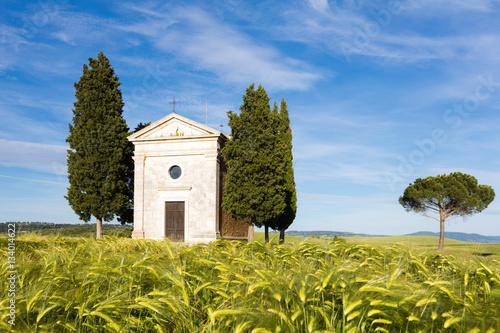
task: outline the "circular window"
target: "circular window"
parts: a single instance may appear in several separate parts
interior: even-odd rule
[[[182,172],[181,168],[179,166],[175,165],[170,168],[169,173],[172,179],[177,179],[181,176]]]

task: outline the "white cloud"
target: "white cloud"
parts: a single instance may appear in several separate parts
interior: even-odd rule
[[[61,32],[57,32],[53,33],[53,36],[67,44],[75,46],[77,44],[72,40],[74,39],[72,35],[71,37],[67,32],[63,31],[59,31]]]
[[[474,176],[478,181],[479,184],[483,184],[498,188],[500,189],[500,172],[496,171],[489,171],[487,165],[484,169],[462,168],[458,167],[454,168],[434,168],[430,170],[434,176],[440,174],[440,175],[447,174],[455,172],[460,172]]]
[[[319,12],[323,12],[329,9],[328,0],[308,0],[310,6],[315,10]]]
[[[39,183],[50,184],[67,185],[67,183],[61,182],[50,181],[37,179],[32,179],[28,178],[18,177],[3,175],[0,174],[0,177],[3,178],[18,180],[26,181],[31,182],[35,182]],[[26,200],[23,198],[19,199],[17,200]]]
[[[337,162],[333,159],[319,163],[314,163],[315,169],[314,173],[308,172],[311,167],[299,164],[295,167],[297,184],[306,184],[311,181],[316,181],[324,184],[328,182],[339,182],[356,184],[366,186],[366,188],[373,186],[380,188],[386,188],[386,182],[384,176],[388,167],[379,161],[370,161],[367,157],[366,162],[354,161],[345,161]]]
[[[84,43],[89,43],[106,40],[112,40],[109,35],[110,30],[110,26],[116,23],[110,19],[105,19],[84,13],[78,13],[67,11],[60,11],[53,19],[51,23],[55,25],[55,31],[52,32],[52,36],[61,41],[70,45],[76,45]]]
[[[268,89],[285,90],[305,90],[321,79],[322,75],[308,64],[282,54],[271,46],[254,41],[251,37],[234,29],[233,27],[219,23],[202,10],[194,8],[184,8],[172,12],[176,15],[164,24],[153,17],[144,22],[118,27],[122,30],[132,31],[150,38],[152,42],[156,47],[177,57],[190,65],[195,64],[198,70],[213,72],[224,81],[235,83],[246,83],[250,82],[261,83]],[[183,29],[178,29],[176,25],[181,25]]]
[[[2,55],[1,60],[2,62],[6,60],[4,59],[13,53],[13,52],[17,52],[20,45],[28,44],[28,37],[32,35],[24,29],[4,24],[0,24],[0,54]]]
[[[164,31],[170,27],[178,21],[171,17],[166,15],[162,15],[157,19],[155,18],[147,20],[144,22],[136,23],[128,25],[123,25],[115,26],[116,29],[135,33],[149,37],[153,38],[157,38],[160,32]],[[151,10],[144,13],[146,13],[154,17],[158,17],[159,13],[151,13]],[[130,8],[138,11],[142,10],[135,7]]]
[[[366,203],[389,204],[394,204],[394,197],[373,197],[351,196],[343,196],[327,194],[316,193],[298,192],[297,195],[302,200],[308,200],[316,203],[319,201],[325,204],[332,203],[338,204],[347,203]]]
[[[406,19],[409,22],[422,21],[422,13],[437,13],[439,21],[428,23],[447,26],[446,16],[449,10],[458,11],[454,16],[469,15],[472,9],[486,14],[494,1],[422,1],[407,3],[399,8],[392,8],[386,3],[378,3],[365,4],[366,8],[354,8],[348,4],[337,4],[329,10],[317,11],[323,1],[310,0],[309,7],[304,6],[286,11],[287,23],[277,28],[279,32],[276,38],[300,42],[327,50],[334,55],[344,57],[347,61],[351,61],[352,56],[359,55],[370,57],[376,60],[385,60],[395,63],[419,62],[430,60],[440,60],[461,59],[471,56],[484,62],[485,52],[492,58],[499,52],[489,52],[489,47],[498,50],[498,36],[493,36],[479,27],[475,29],[469,24],[466,29],[450,32],[436,30],[432,33],[425,32],[413,25],[405,24]]]
[[[452,13],[456,14],[457,11],[465,11],[470,13],[472,11],[484,12],[490,10],[495,3],[499,4],[498,0],[476,0],[472,1],[468,0],[410,0],[401,4],[403,10],[421,10],[423,15],[448,15]]]
[[[0,165],[8,167],[17,167],[30,169],[43,172],[62,175],[66,174],[66,156],[68,147],[60,145],[52,145],[28,142],[16,141],[0,139]]]
[[[387,182],[385,178],[387,171],[391,169],[390,161],[391,154],[375,147],[355,145],[333,145],[315,146],[310,145],[299,148],[296,152],[294,147],[294,162],[295,176],[297,183],[301,186],[306,186],[312,181],[321,184],[334,183],[338,182],[356,184],[365,186],[369,188],[373,186],[385,189],[387,188]],[[312,164],[314,167],[314,172],[310,172]],[[307,153],[309,148],[311,152]]]

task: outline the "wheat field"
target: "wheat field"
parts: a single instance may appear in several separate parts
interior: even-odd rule
[[[309,241],[282,245],[264,245],[259,242],[247,243],[221,240],[191,247],[166,241],[136,240],[112,237],[101,240],[82,238],[41,237],[25,235],[16,241],[16,326],[8,324],[9,298],[5,287],[0,293],[0,330],[18,332],[247,332],[255,333],[282,332],[500,332],[500,263],[495,259],[470,256],[458,259],[453,255],[417,250],[405,244],[383,245],[352,244],[342,240],[317,243]],[[4,282],[8,276],[6,238],[0,238],[2,269],[0,275]]]

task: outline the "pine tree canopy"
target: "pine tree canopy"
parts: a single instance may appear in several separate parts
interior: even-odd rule
[[[92,216],[109,222],[116,216],[123,217],[130,208],[132,197],[132,190],[129,184],[133,173],[132,148],[127,138],[129,129],[122,115],[123,104],[119,80],[104,53],[100,52],[97,59],[88,58],[89,65],[83,64],[83,73],[78,82],[74,83],[76,100],[73,111],[73,124],[69,125],[69,135],[67,141],[70,147],[67,159],[69,184],[68,193],[66,197],[70,205],[78,216],[87,223]]]
[[[441,233],[439,249],[442,249],[444,237],[444,223],[447,218],[454,216],[469,216],[482,211],[494,200],[495,195],[494,191],[490,186],[484,185],[478,185],[477,179],[470,175],[456,172],[445,175],[439,175],[434,177],[420,178],[416,179],[414,184],[410,184],[405,190],[403,195],[399,199],[399,203],[408,211],[413,211],[432,218],[440,222],[441,226]],[[428,213],[433,213],[438,215],[438,217],[429,216]]]
[[[400,204],[407,210],[412,210],[416,212],[422,212],[429,211],[438,213],[441,210],[445,212],[447,217],[455,215],[462,216],[470,215],[481,212],[493,201],[495,194],[492,188],[486,185],[478,185],[477,179],[470,175],[456,172],[448,175],[439,175],[435,177],[420,178],[415,180],[414,184],[410,184],[405,190],[403,195],[399,200]]]

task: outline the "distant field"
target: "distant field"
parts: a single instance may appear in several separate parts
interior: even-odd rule
[[[348,243],[356,245],[363,244],[384,247],[391,246],[397,243],[405,244],[411,251],[415,251],[419,253],[426,252],[437,252],[438,237],[430,236],[394,236],[390,237],[340,237]],[[34,231],[22,232],[20,234],[26,234],[51,237],[78,237],[95,238],[96,230],[95,225],[56,225],[52,226],[48,223],[35,223],[27,224],[18,223],[18,229],[32,230]],[[469,257],[481,257],[491,260],[500,260],[500,244],[463,242],[449,239],[445,239],[445,245],[444,254],[448,254],[458,256],[462,259]],[[285,239],[286,243],[299,244],[306,241],[316,244],[327,245],[335,238],[331,237],[301,237],[286,235]],[[128,238],[131,238],[132,226],[104,225],[103,231],[104,235]],[[264,232],[255,232],[255,240],[264,244]],[[270,237],[271,243],[277,244],[279,240],[279,234],[270,233]]]
[[[398,243],[405,244],[411,251],[438,253],[437,249],[439,238],[432,236],[396,236],[392,237],[353,237],[345,238],[349,244],[369,244],[377,246],[390,246]],[[458,241],[445,238],[443,254],[453,255],[459,258],[474,257],[479,257],[491,260],[500,260],[500,244],[486,243],[474,243]]]
[[[358,245],[369,245],[382,248],[394,245],[398,243],[403,244],[411,251],[417,253],[439,253],[437,249],[439,238],[432,236],[391,236],[389,237],[341,237],[347,244]],[[446,255],[452,255],[461,260],[471,260],[475,258],[481,258],[488,261],[495,260],[500,261],[500,244],[486,243],[474,243],[445,239],[444,251],[442,253]],[[309,238],[292,236],[287,235],[285,239],[286,243],[299,244],[304,241],[322,245],[328,245],[334,239],[330,237],[313,237]],[[264,233],[257,232],[255,235],[255,240],[264,243]],[[270,234],[270,240],[272,244],[277,244],[279,240],[279,236],[275,234]]]

